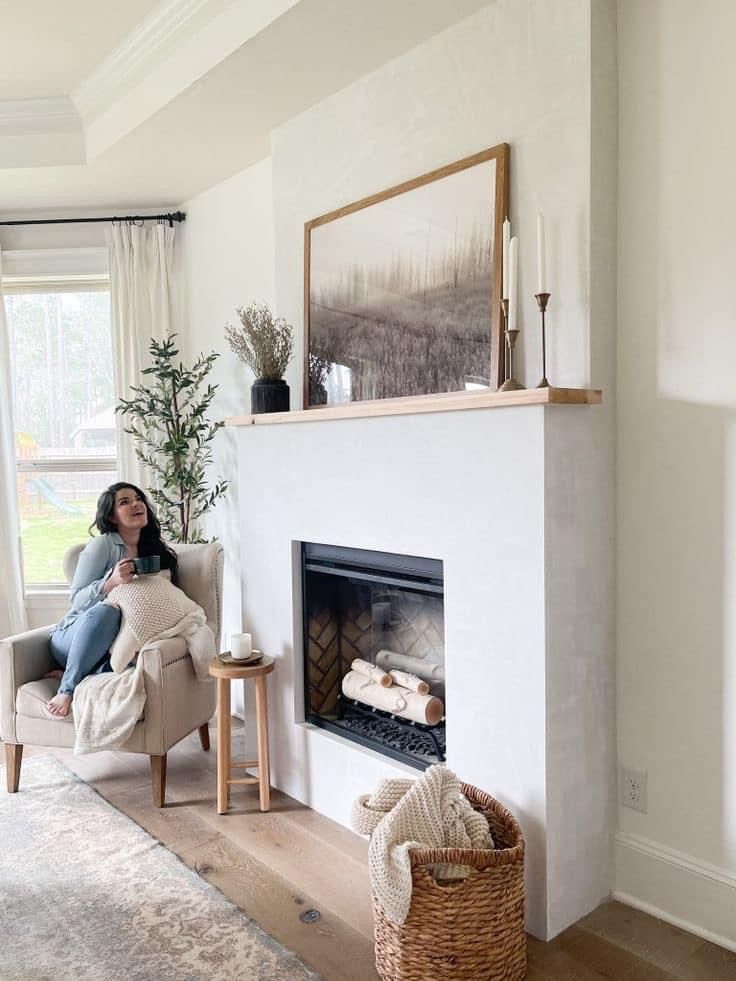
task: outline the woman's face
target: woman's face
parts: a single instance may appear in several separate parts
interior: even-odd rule
[[[145,502],[141,498],[132,488],[123,488],[115,492],[115,499],[111,519],[119,531],[126,530],[130,531],[139,530],[146,526],[148,522],[148,514]]]

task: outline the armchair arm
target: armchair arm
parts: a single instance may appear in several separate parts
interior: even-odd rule
[[[142,652],[144,682],[146,694],[145,721],[145,750],[148,754],[159,755],[166,753],[170,747],[189,732],[207,722],[214,712],[214,685],[210,682],[201,682],[197,680],[185,639],[180,636],[156,642],[153,646]]]
[[[161,700],[165,674],[168,669],[179,661],[190,658],[185,639],[181,637],[174,637],[160,640],[144,650],[139,656],[143,658],[143,672],[147,703],[151,703],[153,699]]]
[[[49,637],[52,626],[38,628],[0,641],[0,738],[7,741],[13,741],[12,728],[12,719],[15,713],[16,691],[26,683],[41,679],[45,673],[57,666],[49,649]]]
[[[144,674],[148,674],[149,670],[156,671],[159,666],[162,670],[177,661],[190,656],[187,647],[186,640],[182,637],[173,637],[156,641],[153,645],[145,649],[141,655],[144,659]]]

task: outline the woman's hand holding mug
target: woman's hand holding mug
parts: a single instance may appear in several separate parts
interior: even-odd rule
[[[115,566],[111,574],[102,587],[102,592],[106,595],[117,586],[123,584],[128,583],[134,578],[135,572],[134,560],[131,558],[126,558],[119,561]]]

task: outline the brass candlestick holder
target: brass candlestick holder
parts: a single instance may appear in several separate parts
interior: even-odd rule
[[[502,384],[510,377],[508,359],[508,349],[505,340],[508,324],[509,298],[501,299],[501,304],[503,316],[502,338],[503,342],[503,380]]]
[[[540,388],[551,387],[546,375],[546,327],[545,318],[547,306],[551,295],[549,292],[544,292],[535,295],[541,315],[542,331],[542,353],[543,367],[542,378],[536,387]]]
[[[499,390],[503,392],[521,390],[526,388],[513,377],[513,350],[520,331],[517,329],[510,330],[506,328],[505,335],[508,354],[508,377],[501,386]]]

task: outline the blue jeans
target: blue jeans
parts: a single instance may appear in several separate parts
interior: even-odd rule
[[[108,657],[109,650],[119,630],[121,622],[121,611],[115,607],[99,602],[81,614],[67,626],[55,629],[50,636],[49,645],[53,657],[64,670],[58,692],[72,694],[75,688],[83,678],[91,674],[111,670]]]

